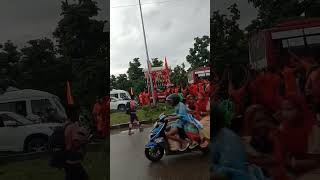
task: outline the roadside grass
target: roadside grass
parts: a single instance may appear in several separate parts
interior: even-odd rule
[[[161,113],[169,114],[174,112],[174,108],[166,105],[164,104],[159,104],[155,107],[148,107],[146,106],[138,109],[137,114],[138,117],[140,121],[143,120],[156,120]],[[129,121],[129,115],[124,112],[112,112],[110,115],[110,119],[111,125],[121,124],[124,123],[128,123]]]
[[[48,166],[49,161],[48,158],[42,158],[40,159],[23,161],[19,162],[14,162],[4,165],[0,165],[0,179],[7,180],[64,180],[64,171],[52,168]],[[84,160],[83,164],[86,170],[89,175],[90,179],[99,180],[107,180],[107,177],[109,177],[109,152],[108,148],[107,143],[101,145],[93,152],[88,152]]]

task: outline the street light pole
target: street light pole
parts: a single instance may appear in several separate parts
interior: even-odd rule
[[[153,100],[152,104],[155,105],[155,100],[154,91],[152,78],[150,73],[151,71],[151,70],[149,66],[150,61],[149,58],[148,49],[147,44],[145,31],[143,18],[141,4],[141,0],[139,0],[139,4],[141,19],[143,32],[144,38],[145,47],[147,59],[148,77],[149,76],[151,88],[150,87],[151,91]]]

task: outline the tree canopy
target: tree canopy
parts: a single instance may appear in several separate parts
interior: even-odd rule
[[[204,66],[209,64],[209,59],[210,55],[209,48],[210,39],[209,36],[204,36],[200,38],[198,37],[194,38],[194,47],[189,49],[189,55],[186,56],[186,61],[191,64],[191,69],[195,69],[199,67]]]

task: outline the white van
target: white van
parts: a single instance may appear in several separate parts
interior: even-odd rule
[[[67,118],[66,112],[64,108],[60,102],[60,99],[56,96],[52,94],[45,92],[36,90],[28,89],[23,89],[25,90],[20,90],[8,91],[0,95],[0,111],[4,111],[13,112],[21,115],[32,121],[38,122],[41,121],[41,117],[46,114],[48,109],[52,109],[56,110],[58,117]]]
[[[110,97],[113,97],[119,99],[125,100],[129,100],[131,99],[130,95],[127,91],[121,90],[112,89],[114,90],[110,91]]]

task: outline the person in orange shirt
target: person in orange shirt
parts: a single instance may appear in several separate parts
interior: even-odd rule
[[[96,103],[95,103],[92,111],[93,119],[94,126],[97,131],[99,131],[98,128],[98,123],[101,111],[102,105],[101,107],[101,102],[99,98],[100,97],[96,97]]]

